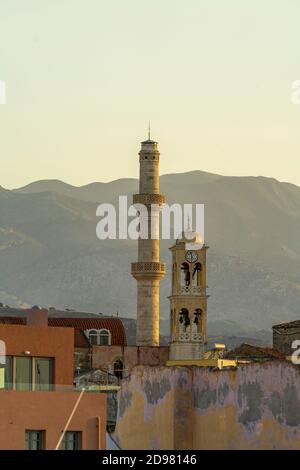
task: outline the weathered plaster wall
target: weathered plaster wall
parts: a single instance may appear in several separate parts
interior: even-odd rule
[[[135,366],[145,364],[156,366],[165,365],[165,364],[169,357],[169,348],[166,346],[153,347],[145,346],[125,346],[114,345],[110,346],[92,346],[92,368],[110,368],[116,359],[121,359],[125,368],[125,375]]]
[[[123,449],[296,449],[300,447],[300,369],[286,362],[271,362],[262,364],[250,364],[231,371],[212,371],[207,368],[191,367],[136,367],[129,379],[124,381],[118,398],[119,408],[115,437]]]

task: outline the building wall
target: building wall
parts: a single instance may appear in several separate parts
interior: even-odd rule
[[[121,359],[125,368],[129,372],[134,366],[142,364],[157,366],[165,365],[168,358],[169,347],[165,346],[158,347],[138,346],[93,346],[92,351],[92,368],[109,368],[116,359]]]
[[[58,385],[65,384],[73,384],[73,363],[74,341],[74,328],[69,328],[40,326],[10,325],[0,324],[0,340],[5,341],[6,351],[6,355],[23,356],[25,351],[30,352],[29,356],[54,358],[55,362],[54,371],[54,383]]]
[[[91,348],[81,348],[75,347],[74,356],[74,369],[76,370],[77,368],[84,369],[90,369],[91,367]]]
[[[217,371],[199,367],[136,367],[130,378],[124,380],[118,398],[118,417],[115,436],[122,449],[250,449],[298,449],[300,445],[300,370],[288,362],[269,362],[261,364],[254,363],[242,366],[235,370]]]
[[[286,354],[286,355],[290,355],[296,350],[291,347],[292,343],[296,340],[300,340],[300,328],[288,328],[285,334],[283,331],[280,335],[276,329],[273,329],[273,347],[278,350]]]
[[[0,450],[23,450],[25,443],[25,430],[46,430],[45,449],[54,450],[70,415],[80,395],[78,392],[32,392],[10,391],[0,391],[1,404],[0,411]],[[90,450],[105,449],[106,417],[106,394],[84,393],[68,428],[71,431],[82,431],[82,450]],[[100,427],[98,427],[98,417],[100,417]]]
[[[170,360],[191,360],[195,359],[197,360],[203,358],[204,352],[204,346],[203,341],[175,341],[170,344]]]

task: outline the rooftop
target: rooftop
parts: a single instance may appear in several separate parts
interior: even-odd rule
[[[300,320],[295,320],[290,322],[278,324],[273,326],[272,328],[275,329],[282,329],[284,330],[292,328],[299,328],[300,326]]]
[[[176,239],[176,244],[186,243],[193,244],[198,244],[203,247],[204,241],[200,233],[197,232],[189,229],[188,229],[184,231],[183,231],[180,236]]]
[[[63,317],[66,318],[70,317],[71,318],[101,318],[106,316],[102,313],[96,313],[84,312],[78,311],[71,309],[60,310],[53,307],[47,308],[49,317],[52,318],[58,317],[59,318]],[[11,307],[4,305],[0,303],[0,316],[2,317],[6,316],[21,317],[25,316],[28,309]],[[33,307],[34,309],[39,307]],[[108,318],[113,318],[112,316]]]
[[[244,343],[225,354],[227,358],[243,359],[256,360],[266,360],[270,359],[277,360],[285,360],[285,354],[273,348],[261,346],[253,345]]]
[[[90,329],[108,329],[111,334],[111,345],[127,345],[125,329],[121,319],[116,317],[107,317],[100,315],[83,312],[48,310],[48,325],[54,327],[71,327],[75,329],[75,346],[82,347],[88,346],[88,342],[84,340],[84,336],[80,332]],[[0,324],[4,324],[27,325],[27,317],[31,310],[9,308],[11,307],[0,307]]]
[[[147,140],[140,142],[143,144],[158,144],[158,142],[151,139],[147,139]]]

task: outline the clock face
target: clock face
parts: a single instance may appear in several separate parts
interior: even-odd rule
[[[194,251],[187,251],[186,256],[186,260],[190,263],[196,262],[198,260],[198,256],[196,252]]]

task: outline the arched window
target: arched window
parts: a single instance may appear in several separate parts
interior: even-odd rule
[[[98,330],[94,329],[90,329],[92,330],[86,330],[85,332],[88,338],[91,345],[98,345],[103,346],[110,345],[111,343],[111,335],[109,330],[105,329]]]
[[[181,286],[188,287],[189,287],[190,283],[190,274],[189,267],[188,263],[184,262],[181,266]]]
[[[189,311],[185,308],[182,308],[179,314],[180,331],[181,333],[186,332],[188,327],[189,327],[190,323]]]
[[[114,370],[114,374],[119,380],[123,378],[123,371],[124,367],[123,362],[121,359],[117,359],[116,361],[115,359],[113,366]]]
[[[97,345],[98,343],[98,334],[97,330],[89,330],[88,337],[89,340],[91,345]]]
[[[195,263],[192,277],[195,282],[196,286],[200,287],[201,283],[201,274],[202,268],[201,263],[197,262],[198,263]]]
[[[203,312],[201,308],[196,308],[194,312],[194,320],[193,322],[196,328],[195,327],[196,332],[201,332],[201,328],[202,318]]]
[[[111,344],[110,343],[110,332],[108,330],[104,329],[101,329],[99,333],[99,342],[98,344],[102,346]]]

